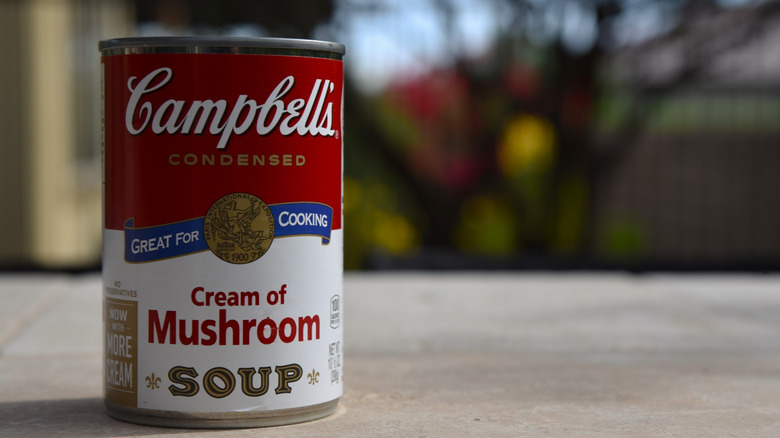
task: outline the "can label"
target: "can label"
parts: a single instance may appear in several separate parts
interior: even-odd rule
[[[294,56],[245,54],[150,53],[103,56],[104,144],[104,237],[103,260],[105,344],[105,400],[128,408],[188,412],[225,412],[268,411],[309,406],[337,399],[342,393],[342,84],[343,66],[340,60]]]

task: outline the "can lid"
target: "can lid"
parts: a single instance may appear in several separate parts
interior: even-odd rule
[[[99,42],[98,47],[103,55],[147,53],[232,53],[292,55],[322,57],[339,59],[344,55],[346,50],[343,44],[333,42],[303,39],[239,37],[226,37],[179,36],[175,37],[134,37],[103,40]]]

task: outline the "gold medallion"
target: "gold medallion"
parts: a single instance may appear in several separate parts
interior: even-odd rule
[[[235,264],[244,264],[252,262],[258,259],[267,252],[274,238],[275,227],[274,218],[271,210],[266,203],[256,196],[246,193],[232,193],[217,200],[209,209],[204,220],[204,237],[211,252],[223,261]]]

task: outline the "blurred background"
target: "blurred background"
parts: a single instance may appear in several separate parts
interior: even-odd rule
[[[0,66],[0,206],[0,268],[99,269],[101,220],[99,40],[111,37],[177,35],[271,36],[333,40],[347,45],[345,97],[345,268],[350,269],[597,269],[660,270],[777,270],[780,266],[780,2],[740,0],[305,0],[293,1],[205,0],[4,0],[0,2],[0,42],[4,59]]]

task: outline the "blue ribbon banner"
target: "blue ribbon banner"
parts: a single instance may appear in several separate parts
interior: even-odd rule
[[[204,216],[186,221],[143,228],[134,228],[134,219],[128,219],[125,223],[125,260],[130,263],[141,263],[176,257],[207,250],[208,246],[203,234]],[[333,211],[330,206],[317,203],[301,202],[297,203],[274,204],[270,206],[275,222],[274,237],[303,236],[307,235],[321,237],[323,246],[330,243]]]
[[[174,257],[207,250],[208,246],[203,235],[203,226],[204,218],[200,217],[186,221],[145,228],[133,228],[133,218],[125,221],[125,261],[133,263],[146,262]]]
[[[331,207],[325,204],[305,202],[299,203],[291,203],[271,205],[270,208],[275,219],[275,228],[274,237],[281,237],[303,235],[309,235],[321,237],[323,245],[329,244],[332,226],[333,210]]]

